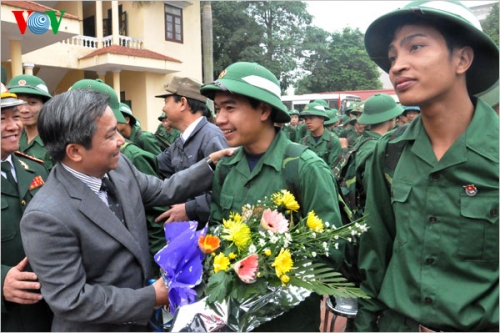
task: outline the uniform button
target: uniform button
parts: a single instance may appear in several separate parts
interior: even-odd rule
[[[440,177],[439,174],[435,173],[433,174],[432,175],[432,179],[435,181],[439,180]]]
[[[429,220],[432,224],[433,223],[437,222],[437,218],[432,216],[432,217],[429,218]]]
[[[426,297],[424,300],[426,304],[431,304],[433,301],[430,297]]]
[[[427,258],[426,261],[427,264],[430,264],[434,263],[434,259],[432,258]]]
[[[497,217],[498,215],[498,210],[497,208],[493,208],[490,212],[490,215],[493,217]]]
[[[21,205],[24,206],[26,205],[26,201],[24,199],[21,201]]]
[[[246,183],[245,188],[249,189],[250,188],[250,184],[247,184]]]

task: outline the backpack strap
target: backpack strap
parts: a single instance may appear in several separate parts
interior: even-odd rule
[[[387,144],[385,149],[384,170],[384,174],[389,187],[392,186],[392,178],[398,163],[405,148],[407,141],[403,140],[396,142],[390,142],[394,139],[400,136],[405,132],[409,125],[404,126],[400,127],[393,131]]]

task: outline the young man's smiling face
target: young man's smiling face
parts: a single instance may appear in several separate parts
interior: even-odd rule
[[[438,102],[453,96],[454,87],[460,85],[458,76],[465,73],[460,65],[462,48],[455,48],[450,53],[444,37],[436,28],[426,25],[409,24],[403,26],[396,30],[393,40],[388,49],[388,56],[391,63],[389,74],[392,83],[401,103],[405,105],[424,105],[429,103]]]
[[[246,150],[251,152],[253,147],[259,145],[260,135],[263,130],[273,122],[268,122],[271,115],[271,108],[261,102],[255,109],[251,104],[249,100],[244,96],[227,92],[217,92],[214,99],[216,114],[216,123],[223,132],[229,146],[233,147],[240,146],[244,146]]]

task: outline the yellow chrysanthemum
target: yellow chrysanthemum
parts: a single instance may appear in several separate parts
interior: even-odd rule
[[[272,267],[275,267],[276,274],[279,278],[280,277],[288,272],[293,269],[293,262],[290,251],[287,249],[283,249],[282,247],[279,254],[275,259],[274,264],[273,262]]]
[[[228,256],[230,260],[231,259],[234,259],[238,256],[236,254],[231,252]]]
[[[316,232],[322,232],[324,229],[323,221],[319,217],[315,215],[314,211],[312,211],[308,213],[307,221],[306,223],[308,227],[312,229]]]
[[[285,284],[289,282],[290,281],[290,277],[287,275],[285,274],[281,276],[280,279],[283,284]]]
[[[238,222],[233,219],[231,220],[227,220],[223,219],[223,227],[224,225],[223,233],[226,234],[220,237],[225,240],[232,241],[236,245],[239,251],[243,250],[252,242],[251,236],[251,232],[249,226],[242,222],[240,217],[240,221]]]
[[[214,272],[217,273],[220,271],[226,271],[229,269],[230,265],[230,263],[229,258],[224,255],[224,253],[220,253],[216,256],[215,256],[213,264]]]
[[[268,248],[264,250],[264,254],[269,257],[272,253],[270,249],[268,249]]]
[[[279,206],[283,206],[289,211],[297,212],[300,208],[300,206],[296,200],[293,194],[287,190],[283,190],[281,191],[276,193],[272,195],[272,199],[275,204]]]
[[[230,213],[230,219],[237,223],[243,222],[242,221],[242,217],[239,213],[231,212]]]

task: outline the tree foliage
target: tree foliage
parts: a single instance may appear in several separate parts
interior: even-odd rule
[[[500,4],[496,3],[492,6],[492,8],[490,12],[482,25],[484,31],[498,46],[499,44],[499,5]]]
[[[226,67],[234,62],[243,61],[257,62],[272,71],[280,81],[284,91],[294,80],[298,59],[301,55],[301,46],[305,36],[305,29],[311,22],[312,17],[307,11],[305,3],[300,1],[243,1],[233,2],[217,1],[212,3],[213,16],[214,50],[214,71],[215,77]]]
[[[312,28],[308,29],[307,41],[308,39],[307,47],[309,54],[301,67],[308,73],[297,83],[296,94],[301,94],[313,92],[377,89],[382,88],[382,84],[379,79],[380,74],[375,63],[371,61],[364,47],[364,36],[359,29],[354,29],[347,27],[341,32],[335,32],[331,34],[319,28]]]

